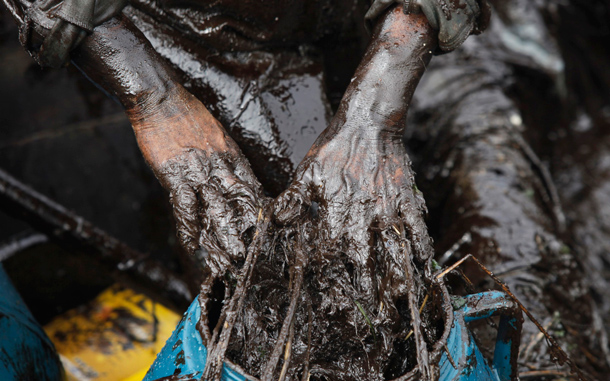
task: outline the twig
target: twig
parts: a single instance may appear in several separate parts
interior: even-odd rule
[[[431,378],[430,361],[429,354],[425,340],[421,328],[421,319],[418,307],[416,284],[415,279],[415,272],[405,244],[405,239],[402,234],[398,234],[401,240],[401,245],[404,252],[403,258],[405,275],[408,286],[407,294],[411,313],[411,320],[415,338],[417,351],[416,355],[422,378],[427,379]],[[395,232],[400,230],[394,225]]]
[[[466,256],[459,260],[455,263],[444,270],[439,274],[436,276],[436,280],[439,280],[444,277],[444,276],[458,267],[469,258],[473,257],[472,254],[467,254]]]
[[[453,359],[451,355],[449,350],[448,349],[446,344],[443,344],[443,349],[445,350],[447,357],[449,361],[453,367],[453,368],[457,370],[458,368]]]
[[[474,293],[474,286],[471,280],[466,276],[462,270],[458,268],[459,269],[456,269],[461,278],[466,284],[465,288],[468,293]]]
[[[404,340],[406,341],[407,340],[412,336],[414,332],[413,329],[411,329],[406,336]]]
[[[211,337],[212,335],[209,328],[209,315],[208,306],[209,296],[212,292],[212,286],[216,278],[209,276],[204,279],[200,287],[200,292],[198,298],[201,310],[200,317],[198,324],[198,329],[201,334],[204,343],[209,346],[212,342]],[[219,322],[224,321],[224,316],[221,310],[221,314],[218,319],[214,332],[215,332]],[[228,287],[225,287],[225,298],[222,300],[227,300]]]
[[[289,331],[293,324],[294,316],[296,311],[298,298],[301,292],[304,275],[304,270],[306,258],[300,243],[298,243],[295,248],[296,259],[295,264],[293,267],[294,277],[294,285],[289,307],[272,354],[266,366],[261,379],[264,380],[271,380],[274,371],[277,365],[283,347],[288,335]],[[286,361],[290,360],[285,360],[285,367],[286,365]]]
[[[190,303],[193,299],[185,283],[165,267],[157,261],[150,259],[148,255],[137,251],[80,216],[61,205],[24,184],[0,168],[0,208],[10,215],[26,222],[36,229],[44,233],[62,247],[78,253],[89,253],[94,254],[96,258],[106,263],[111,268],[127,274],[150,287],[160,294],[166,295],[172,300],[182,303]]]
[[[455,254],[460,247],[466,243],[470,243],[472,240],[472,236],[470,232],[466,232],[459,240],[452,245],[450,249],[445,252],[439,260],[439,264],[442,266],[446,264],[449,259]]]
[[[291,354],[293,337],[294,337],[294,321],[292,321],[289,334],[288,341],[286,344],[284,355],[284,362],[280,376],[278,380],[279,381],[284,381],[287,373],[288,367],[290,363]]]
[[[429,297],[429,293],[428,295],[427,293],[422,304],[419,309],[419,313],[421,314],[426,303]],[[405,341],[409,339],[413,333],[413,329],[411,329],[407,335],[404,340],[406,340]]]
[[[525,359],[527,359],[535,346],[544,336],[542,332],[538,332],[532,339],[528,344],[524,352],[523,357]],[[545,330],[548,330],[552,325],[556,323],[556,319],[554,315],[553,317],[544,327]]]
[[[312,308],[310,299],[308,301],[308,324],[307,349],[304,364],[302,381],[308,381],[310,376],[309,371],[309,367],[311,347],[312,330],[313,316]]]
[[[236,289],[228,304],[224,309],[224,322],[219,321],[219,325],[223,325],[220,333],[215,329],[210,345],[208,359],[203,376],[203,380],[221,380],[222,368],[233,328],[237,319],[237,311],[241,310],[248,286],[249,287],[253,269],[263,244],[265,236],[260,234],[261,231],[266,233],[270,220],[270,216],[266,216],[262,219],[262,210],[259,210],[259,218],[257,222],[257,226],[252,243],[248,249],[247,257],[243,266]],[[217,343],[216,342],[217,336],[220,336]]]
[[[564,377],[574,379],[574,375],[565,372],[553,370],[537,370],[533,371],[528,371],[519,373],[519,378],[523,380],[526,379],[541,377]]]

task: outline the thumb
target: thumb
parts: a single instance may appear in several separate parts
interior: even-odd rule
[[[311,196],[309,190],[309,183],[304,181],[295,181],[292,185],[275,199],[273,203],[274,221],[280,225],[288,225],[305,215],[311,205]]]

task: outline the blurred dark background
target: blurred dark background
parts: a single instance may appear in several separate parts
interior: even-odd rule
[[[42,70],[19,44],[17,29],[4,6],[0,6],[0,168],[44,195],[54,200],[139,251],[147,253],[174,268],[175,234],[167,197],[141,156],[129,123],[120,105],[112,100],[90,82],[73,67],[62,70]],[[22,251],[3,262],[7,271],[34,314],[43,324],[58,313],[87,301],[113,281],[106,270],[88,256],[79,254],[77,250],[66,251],[52,243],[44,243]],[[38,233],[26,223],[9,215],[0,206],[0,248],[10,242],[21,241]]]

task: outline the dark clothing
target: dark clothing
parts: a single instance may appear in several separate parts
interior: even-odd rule
[[[195,38],[201,39],[211,46],[224,50],[256,50],[264,47],[294,45],[316,42],[326,37],[341,35],[357,18],[362,22],[362,17],[368,6],[367,0],[211,0],[189,0],[185,1],[169,0],[136,0],[131,4],[156,17]]]

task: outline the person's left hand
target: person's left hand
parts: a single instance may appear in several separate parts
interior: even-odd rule
[[[426,210],[423,198],[415,185],[411,164],[402,141],[405,125],[404,118],[409,102],[435,47],[435,38],[424,17],[417,15],[405,16],[399,9],[393,9],[378,25],[366,53],[345,93],[338,110],[330,125],[316,141],[298,168],[293,183],[274,202],[274,218],[280,225],[292,225],[312,211],[317,232],[316,244],[326,243],[349,255],[351,261],[361,269],[366,269],[368,263],[375,260],[375,244],[397,228],[406,232],[408,258],[424,263],[433,254],[424,218]],[[369,274],[356,274],[358,287],[364,290],[371,290],[374,268],[368,267]]]
[[[290,187],[275,200],[275,218],[278,223],[284,225],[293,223],[310,211],[317,215],[318,242],[337,247],[346,254],[354,264],[355,269],[369,269],[368,273],[355,274],[355,282],[362,291],[378,289],[375,283],[375,249],[376,241],[397,229],[405,230],[407,240],[410,244],[406,252],[421,263],[432,253],[424,217],[426,210],[423,198],[415,184],[411,164],[401,139],[401,128],[385,128],[378,126],[345,125],[328,128],[312,148],[297,170],[296,178]],[[373,306],[376,301],[368,300]],[[373,294],[364,292],[374,298]]]
[[[341,291],[332,296],[337,303],[332,308],[351,305],[349,298],[357,300],[363,311],[375,311],[372,325],[391,335],[399,335],[400,327],[395,323],[406,320],[400,317],[406,311],[397,306],[407,299],[416,341],[418,370],[422,379],[433,379],[437,371],[430,362],[426,341],[419,323],[419,310],[424,274],[429,275],[433,250],[424,220],[426,209],[423,197],[416,187],[410,161],[402,142],[406,112],[414,91],[436,46],[436,38],[425,17],[418,15],[404,15],[400,9],[394,8],[378,21],[369,46],[352,80],[330,125],[317,140],[297,169],[295,179],[289,188],[274,201],[274,219],[278,224],[296,227],[310,256],[308,268],[313,271],[326,271],[326,265],[344,265],[344,269],[338,269],[347,276],[333,281],[342,282]],[[320,284],[321,290],[327,289],[327,284]],[[302,231],[304,226],[308,229],[305,235]]]

